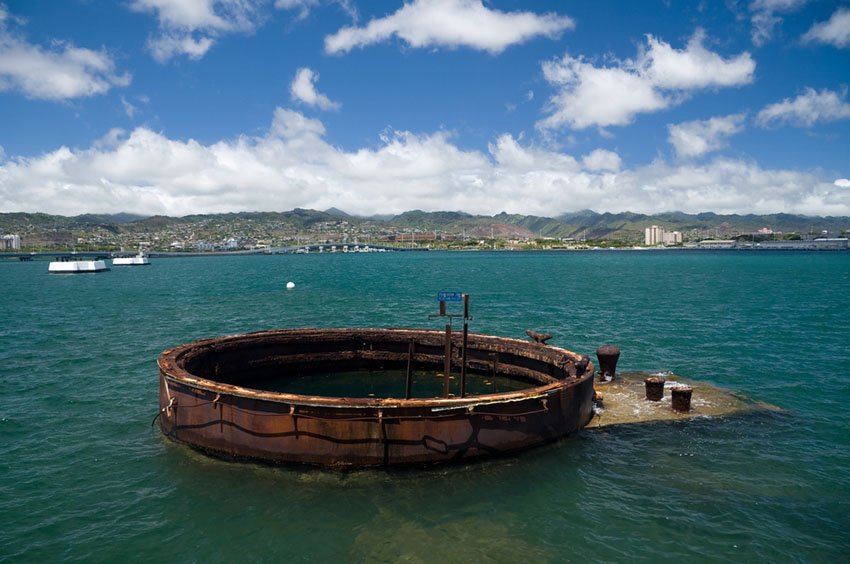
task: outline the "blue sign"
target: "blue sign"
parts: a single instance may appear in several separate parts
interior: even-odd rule
[[[462,292],[444,291],[438,292],[437,301],[444,302],[460,302],[463,300],[463,296]]]

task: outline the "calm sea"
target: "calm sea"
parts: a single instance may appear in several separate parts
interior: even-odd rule
[[[622,561],[846,562],[850,548],[850,253],[673,252],[313,254],[309,255],[154,259],[150,267],[117,269],[97,275],[47,275],[47,262],[0,263],[0,561],[19,562],[144,560],[162,562],[223,561],[509,562]],[[588,355],[607,342],[621,347],[620,370],[670,370],[685,377],[713,383],[779,407],[782,411],[668,424],[589,430],[553,445],[508,458],[429,470],[333,472],[216,461],[165,440],[151,422],[158,409],[157,354],[167,348],[196,339],[270,328],[319,327],[440,327],[426,316],[437,311],[435,296],[440,289],[470,292],[474,331],[522,338],[527,327],[555,334],[553,343]]]

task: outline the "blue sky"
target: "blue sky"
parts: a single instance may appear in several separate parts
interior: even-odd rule
[[[850,2],[809,0],[641,1],[578,0],[557,2],[454,0],[365,1],[335,0],[0,0],[0,212],[187,214],[336,207],[360,215],[395,213],[413,209],[554,215],[579,210],[644,212],[792,213],[850,216]]]

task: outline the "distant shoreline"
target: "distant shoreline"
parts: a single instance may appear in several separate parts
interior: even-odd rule
[[[378,247],[364,246],[364,250],[326,250],[320,251],[312,246],[289,247],[274,249],[260,249],[229,251],[207,251],[193,252],[171,251],[151,251],[146,254],[152,258],[193,258],[193,257],[278,255],[291,254],[370,254],[376,252],[447,252],[455,253],[505,252],[532,252],[545,253],[607,251],[626,252],[718,251],[759,252],[785,252],[804,251],[808,252],[843,251],[850,250],[850,240],[844,238],[805,240],[801,241],[767,241],[759,243],[745,243],[729,241],[715,241],[677,246],[631,246],[607,247],[593,246],[569,248],[503,248],[499,249],[483,248]],[[134,253],[99,250],[79,251],[0,251],[0,258],[4,259],[24,261],[34,260],[41,261],[63,258],[88,258],[109,259],[133,255]]]

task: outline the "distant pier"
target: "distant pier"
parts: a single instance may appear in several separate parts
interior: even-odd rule
[[[164,258],[220,256],[296,254],[319,253],[355,253],[428,251],[428,248],[410,247],[400,247],[381,245],[356,245],[344,243],[322,243],[290,246],[281,246],[229,251],[222,250],[214,251],[154,251],[146,252],[147,256],[153,258]],[[6,252],[0,253],[0,258],[18,259],[22,261],[35,260],[50,260],[67,258],[90,259],[97,259],[102,260],[121,257],[133,257],[138,251],[114,251],[94,250],[92,251],[49,251],[27,252]]]

